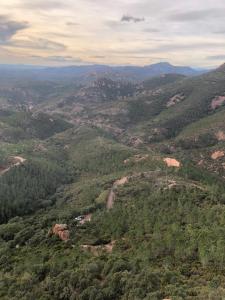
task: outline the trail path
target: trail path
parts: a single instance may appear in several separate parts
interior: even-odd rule
[[[122,186],[127,183],[128,183],[129,178],[128,177],[124,177],[120,179],[115,181],[109,193],[107,200],[106,206],[107,210],[108,210],[112,209],[115,201],[116,196],[115,194],[115,190],[116,190],[118,186]]]

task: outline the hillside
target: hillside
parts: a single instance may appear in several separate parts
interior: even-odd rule
[[[225,66],[214,71],[193,77],[176,74],[164,74],[145,80],[131,81],[103,76],[92,81],[75,83],[68,80],[58,83],[53,81],[22,86],[20,82],[9,81],[10,91],[0,90],[0,143],[0,297],[4,300],[31,299],[123,300],[128,299],[174,300],[211,299],[222,300],[225,296],[224,220],[225,212],[225,129],[224,125],[225,107]],[[22,98],[21,92],[31,96]]]

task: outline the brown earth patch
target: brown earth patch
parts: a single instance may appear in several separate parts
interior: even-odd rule
[[[216,160],[225,156],[225,155],[224,151],[215,151],[211,156],[212,159],[215,160]]]
[[[116,241],[114,240],[107,244],[103,245],[99,245],[95,246],[91,245],[81,245],[81,248],[85,251],[89,252],[96,256],[98,256],[102,254],[102,252],[111,253],[112,253],[113,249],[115,245]]]
[[[164,158],[163,160],[166,164],[168,167],[173,167],[180,168],[181,164],[179,161],[173,158]]]
[[[107,200],[106,206],[107,210],[109,210],[113,208],[114,203],[116,195],[115,196],[115,191],[118,186],[122,186],[127,183],[128,183],[129,179],[128,177],[124,177],[120,179],[115,181],[109,193]]]
[[[224,132],[220,130],[220,132],[219,130],[216,134],[216,137],[218,141],[225,141],[225,133]]]
[[[69,232],[67,224],[55,224],[50,231],[49,235],[53,235],[52,234],[57,236],[63,241],[68,241],[69,239]]]

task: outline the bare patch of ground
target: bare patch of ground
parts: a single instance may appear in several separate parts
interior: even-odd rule
[[[169,108],[170,107],[175,105],[179,103],[186,98],[185,97],[183,94],[177,94],[175,95],[172,97],[171,97],[166,106]]]
[[[22,164],[27,160],[22,157],[18,156],[12,156],[14,157],[10,157],[9,162],[10,160],[9,166],[5,167],[1,167],[0,170],[0,175],[3,175],[8,172],[11,168],[16,167]]]
[[[102,252],[111,253],[112,253],[113,249],[115,245],[116,241],[114,240],[107,244],[103,245],[99,245],[95,246],[91,245],[81,245],[82,250],[87,251],[91,253],[96,256],[100,255]]]
[[[51,235],[55,235],[59,237],[62,241],[68,241],[69,239],[69,232],[67,224],[55,224],[50,231],[48,235],[51,236]]]
[[[225,156],[225,155],[224,151],[215,151],[211,156],[212,159],[215,160],[216,160]]]
[[[212,100],[211,105],[211,109],[215,110],[216,109],[220,107],[225,104],[225,96],[217,96]]]
[[[219,130],[216,134],[216,137],[218,141],[225,141],[225,133],[224,132],[220,130],[220,132]]]
[[[118,186],[122,186],[127,183],[128,183],[129,178],[128,177],[124,177],[120,179],[115,181],[112,188],[111,189],[108,196],[107,200],[106,207],[108,210],[112,209],[114,204],[115,198],[115,191]]]
[[[173,158],[164,158],[163,160],[166,164],[168,167],[174,167],[179,168],[181,167],[181,163],[177,160]]]

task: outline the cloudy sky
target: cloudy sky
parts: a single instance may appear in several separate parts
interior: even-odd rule
[[[199,67],[213,67],[225,62],[225,0],[115,0],[1,0],[0,5],[0,63],[15,63],[49,65],[64,65],[98,63],[117,65],[131,64],[144,65],[162,61],[167,61],[179,65],[189,65]]]

